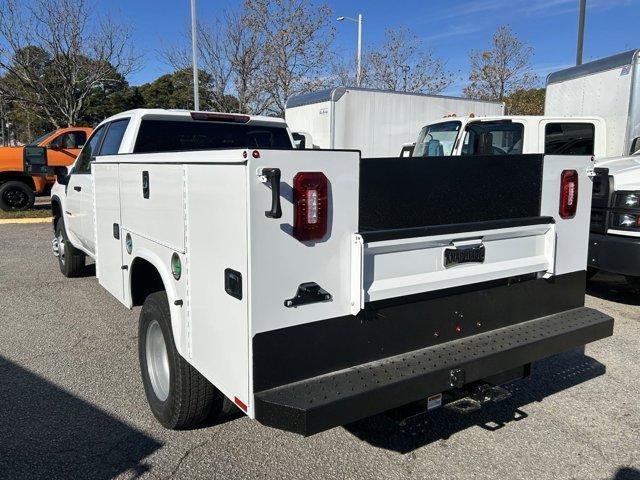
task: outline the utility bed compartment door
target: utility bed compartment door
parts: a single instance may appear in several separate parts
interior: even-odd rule
[[[481,222],[472,231],[473,225],[456,225],[424,229],[423,236],[419,231],[413,231],[414,236],[403,236],[409,232],[399,232],[396,239],[392,232],[366,233],[356,235],[353,242],[353,271],[361,274],[361,289],[354,285],[353,294],[360,297],[356,299],[362,309],[364,302],[381,300],[532,273],[552,275],[555,243],[555,228],[553,219],[548,216],[504,222]]]
[[[119,165],[95,163],[93,166],[95,218],[94,220],[96,244],[96,275],[101,285],[122,303],[124,303],[124,276],[126,271],[122,269],[123,240],[121,229],[119,174]]]

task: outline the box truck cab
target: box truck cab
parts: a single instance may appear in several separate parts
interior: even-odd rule
[[[415,139],[423,126],[444,116],[454,114],[461,116],[473,113],[478,116],[503,115],[505,105],[501,102],[479,100],[438,95],[430,95],[349,87],[337,87],[292,97],[286,102],[285,119],[291,130],[301,134],[296,140],[299,145],[305,144],[305,148],[336,149],[353,149],[362,151],[363,157],[389,157],[396,156],[404,142]]]
[[[640,272],[640,48],[618,54],[552,73],[547,79],[545,103],[545,113],[549,115],[597,115],[605,119],[607,143],[605,158],[601,157],[596,162],[591,223],[591,230],[588,263],[591,274],[601,270],[625,275],[630,282],[639,283]]]
[[[138,343],[142,381],[151,411],[166,428],[188,428],[221,411],[224,397],[265,425],[308,435],[413,402],[428,402],[432,409],[445,404],[462,413],[509,396],[501,384],[528,376],[533,361],[613,334],[613,319],[584,305],[585,264],[591,191],[591,156],[519,155],[430,159],[361,158],[358,151],[296,150],[283,120],[243,115],[180,111],[134,110],[109,118],[99,125],[68,174],[60,173],[52,194],[55,219],[54,251],[64,276],[80,274],[87,254],[95,259],[98,282],[126,307],[141,306]]]
[[[473,117],[448,117],[425,126],[421,130],[413,147],[407,144],[403,145],[400,156],[428,157],[437,156],[483,155],[510,155],[534,153],[541,153],[561,155],[586,155],[603,156],[606,151],[605,123],[601,118],[595,117],[502,116],[477,118]]]

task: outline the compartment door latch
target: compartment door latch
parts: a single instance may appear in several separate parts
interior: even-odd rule
[[[284,301],[285,307],[290,308],[308,304],[331,301],[332,299],[332,295],[323,289],[315,282],[307,282],[299,285],[296,295],[292,298]]]

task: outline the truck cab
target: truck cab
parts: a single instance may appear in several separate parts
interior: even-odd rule
[[[67,166],[72,164],[83,147],[92,130],[88,127],[70,127],[56,130],[42,135],[25,146],[13,147],[0,147],[0,208],[4,210],[24,210],[32,207],[36,196],[46,194],[53,184],[55,179],[51,176],[32,176],[24,173],[23,164],[26,147],[33,146],[48,148],[47,156],[50,167]]]
[[[123,154],[202,150],[210,148],[229,148],[249,140],[257,147],[277,146],[281,148],[292,148],[292,137],[284,121],[268,117],[252,117],[236,115],[197,112],[193,114],[180,110],[138,109],[117,114],[97,126],[73,163],[58,179],[51,191],[54,226],[61,220],[65,228],[59,228],[53,243],[59,259],[63,263],[65,251],[62,245],[65,241],[63,233],[68,237],[66,254],[83,260],[77,260],[78,265],[84,262],[84,255],[95,257],[95,230],[93,210],[93,182],[91,168],[97,157]],[[57,156],[47,149],[47,164],[51,167],[67,165]],[[71,269],[72,263],[61,264],[61,268]],[[196,121],[200,126],[194,131],[193,126]],[[167,134],[167,129],[175,129],[171,135]],[[189,122],[191,128],[187,128],[185,122]],[[246,136],[241,134],[243,128]]]
[[[557,117],[535,116],[513,116],[475,117],[448,117],[425,126],[421,129],[410,156],[419,157],[473,155],[511,155],[533,153],[542,153],[564,155],[593,155],[597,157],[603,156],[606,151],[605,121],[597,117]],[[408,147],[404,144],[400,156],[407,156]]]

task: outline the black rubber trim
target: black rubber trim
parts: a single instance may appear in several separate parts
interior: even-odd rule
[[[441,225],[403,229],[362,232],[360,234],[366,243],[381,241],[398,239],[463,233],[526,226],[551,224],[555,223],[554,217],[544,216],[523,218],[499,220],[458,224]]]
[[[425,398],[430,395],[451,390],[451,370],[462,370],[466,383],[477,381],[569,349],[613,335],[613,318],[596,310],[582,307],[565,312],[532,320],[497,330],[388,358],[262,392],[255,395],[256,419],[265,425],[305,435],[310,435]]]

